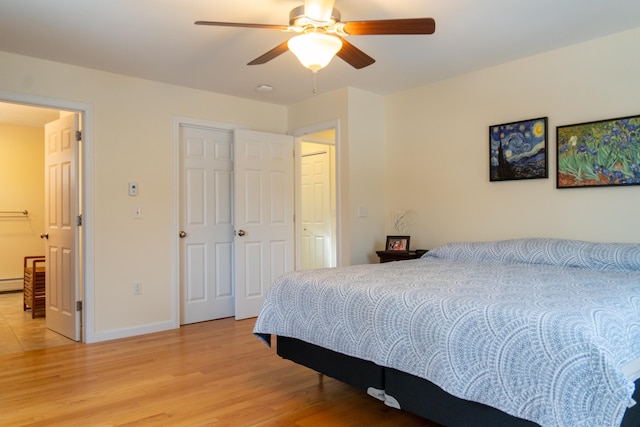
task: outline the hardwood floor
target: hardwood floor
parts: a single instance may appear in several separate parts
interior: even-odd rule
[[[41,425],[52,426],[290,426],[430,426],[436,426],[417,416],[388,407],[358,390],[279,357],[251,334],[255,319],[243,320],[224,319],[185,326],[175,330],[103,343],[87,344],[76,343],[0,356],[0,425],[13,426]]]

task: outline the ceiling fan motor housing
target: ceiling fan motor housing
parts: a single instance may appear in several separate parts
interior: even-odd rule
[[[196,21],[195,25],[202,25],[269,29],[281,31],[298,33],[298,35],[284,42],[248,63],[248,65],[264,64],[290,50],[300,59],[301,55],[309,56],[314,51],[316,55],[322,55],[324,60],[313,59],[310,64],[305,64],[306,60],[301,62],[307,67],[315,71],[326,66],[334,55],[343,60],[356,69],[360,69],[375,63],[374,59],[346,40],[346,36],[359,35],[406,35],[433,34],[435,30],[435,22],[433,18],[386,19],[378,20],[356,21],[342,22],[339,10],[333,8],[334,0],[306,0],[304,5],[296,7],[290,11],[289,26],[282,25],[211,21]]]
[[[298,26],[305,27],[309,25],[318,26],[329,26],[334,24],[339,21],[340,23],[341,15],[338,9],[334,8],[332,10],[331,17],[328,22],[323,22],[313,21],[312,19],[305,15],[305,8],[303,4],[291,10],[289,17],[289,24],[292,26]]]

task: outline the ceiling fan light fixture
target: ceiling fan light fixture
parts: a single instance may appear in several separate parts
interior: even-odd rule
[[[342,47],[342,41],[339,37],[319,32],[309,32],[304,34],[293,37],[288,41],[288,47],[296,56],[303,66],[315,72],[327,66],[335,55]]]

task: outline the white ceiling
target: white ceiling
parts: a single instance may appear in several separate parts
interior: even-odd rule
[[[207,20],[288,25],[289,10],[302,4],[302,0],[0,0],[0,50],[30,56],[235,96],[288,105],[313,96],[313,76],[288,52],[264,65],[250,66],[245,64],[286,40],[291,34],[272,30],[239,28],[196,26],[194,20]],[[377,63],[360,70],[355,70],[338,58],[317,74],[317,89],[321,93],[349,86],[384,95],[404,90],[535,54],[640,26],[640,0],[336,0],[336,7],[342,13],[342,21],[422,17],[432,17],[437,21],[434,35],[352,36],[349,41],[376,59]],[[263,93],[255,90],[259,84],[273,85],[273,92]]]

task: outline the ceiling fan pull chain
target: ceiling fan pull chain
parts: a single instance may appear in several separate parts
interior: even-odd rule
[[[316,94],[318,93],[317,86],[317,72],[313,72],[313,93]]]

